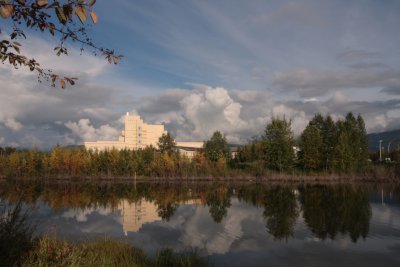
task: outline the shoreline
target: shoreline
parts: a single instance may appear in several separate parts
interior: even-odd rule
[[[400,183],[400,179],[386,178],[379,178],[368,176],[362,176],[330,175],[297,175],[278,174],[274,175],[261,177],[249,176],[214,177],[210,176],[202,177],[152,177],[142,176],[138,177],[126,176],[84,176],[80,177],[72,176],[57,176],[35,177],[0,177],[0,181],[29,181],[62,182],[133,182],[131,183],[138,182],[166,182],[164,183],[173,182],[237,182],[260,183],[331,183],[390,183],[395,184]]]

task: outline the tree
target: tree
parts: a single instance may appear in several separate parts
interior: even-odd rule
[[[96,55],[100,54],[106,58],[110,63],[116,64],[122,56],[117,54],[112,50],[100,47],[93,43],[87,34],[86,28],[76,23],[78,19],[83,26],[87,22],[89,15],[94,25],[98,22],[98,16],[93,10],[93,6],[97,0],[84,1],[86,0],[70,0],[66,1],[46,0],[36,0],[32,1],[20,0],[0,0],[0,16],[5,20],[13,23],[13,28],[9,35],[9,39],[0,40],[0,61],[9,63],[16,69],[21,66],[27,67],[30,71],[34,71],[38,74],[39,80],[44,79],[51,82],[52,86],[55,86],[55,82],[59,80],[61,88],[65,89],[67,81],[70,85],[74,85],[77,78],[62,76],[44,68],[33,58],[30,59],[21,53],[21,43],[15,40],[18,38],[22,38],[26,39],[25,31],[29,29],[38,31],[55,36],[60,37],[59,44],[54,48],[56,55],[60,56],[61,54],[68,55],[68,51],[64,44],[68,41],[76,42],[82,44],[81,51],[84,46],[89,47],[93,50]],[[23,31],[22,27],[26,28]]]
[[[295,143],[294,142],[293,133],[291,129],[291,122],[285,119],[281,119],[273,118],[271,122],[266,127],[264,138],[265,156],[267,166],[272,169],[281,171],[284,170],[288,170],[292,168],[294,164],[295,156],[293,147]]]
[[[221,132],[217,131],[215,131],[212,136],[210,140],[204,142],[204,151],[205,157],[209,160],[213,162],[217,162],[220,158],[224,158],[226,160],[230,159],[231,156],[229,147],[225,137]]]
[[[359,141],[358,166],[358,171],[365,171],[367,167],[369,158],[368,143],[368,139],[364,121],[360,113],[357,117],[357,129],[359,137]]]
[[[337,139],[334,151],[334,162],[337,169],[347,172],[360,172],[365,171],[368,164],[368,160],[369,156],[368,151],[368,141],[363,118],[359,114],[356,119],[352,113],[348,113],[344,121],[339,120],[336,124],[337,132]]]
[[[305,169],[312,170],[316,170],[320,169],[321,165],[322,155],[323,141],[320,132],[316,125],[310,124],[305,128],[300,138],[300,161],[302,165]]]
[[[162,153],[166,152],[171,153],[174,149],[176,145],[176,143],[170,133],[165,134],[164,132],[157,143],[159,149]]]
[[[322,162],[325,166],[325,170],[327,171],[333,167],[334,148],[335,148],[337,140],[337,128],[335,123],[330,115],[327,115],[324,121],[324,123],[321,132],[322,142],[323,140],[322,149]]]

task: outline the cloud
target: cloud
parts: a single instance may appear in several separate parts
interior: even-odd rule
[[[349,48],[345,50],[339,53],[338,53],[336,58],[340,61],[348,62],[355,61],[360,61],[370,59],[375,59],[381,57],[381,54],[377,52],[368,51],[360,49],[349,49]]]
[[[270,122],[272,117],[284,118],[291,120],[294,134],[298,136],[316,113],[329,114],[335,119],[343,118],[349,112],[362,115],[366,123],[367,132],[373,132],[400,128],[400,99],[360,101],[352,99],[346,91],[338,91],[331,96],[323,100],[316,98],[308,99],[286,100],[278,99],[266,91],[246,90],[232,90],[220,87],[211,87],[204,85],[196,85],[190,90],[174,89],[165,91],[151,97],[146,97],[144,101],[138,100],[136,111],[145,121],[154,122],[162,122],[166,125],[166,129],[174,135],[179,141],[192,140],[207,140],[215,130],[219,130],[226,134],[228,141],[234,143],[244,143],[253,137],[262,135],[266,125]]]
[[[69,121],[63,124],[69,129],[70,129],[73,135],[79,138],[78,140],[88,141],[105,140],[116,140],[116,137],[118,137],[119,132],[116,128],[112,127],[108,124],[102,125],[97,129],[92,126],[89,119],[79,119],[78,123]]]
[[[168,131],[172,132],[178,141],[198,140],[200,141],[209,139],[214,131],[218,130],[223,132],[226,136],[229,142],[236,143],[243,143],[252,137],[261,135],[266,125],[273,116],[276,117],[291,119],[294,131],[297,135],[306,125],[310,115],[300,110],[293,109],[284,103],[278,101],[274,101],[272,97],[268,92],[249,90],[231,90],[220,87],[213,87],[196,84],[192,90],[176,90],[178,89],[167,90],[158,95],[152,97],[148,97],[143,101],[138,101],[139,104],[135,111],[143,117],[145,121],[156,122],[164,122]]]
[[[10,129],[14,131],[18,131],[24,126],[19,122],[17,121],[13,118],[5,118],[7,119],[3,120],[4,125]],[[1,119],[0,121],[1,123]]]
[[[253,18],[252,17],[252,21],[258,24],[262,24],[263,25],[273,23],[280,23],[280,24],[289,22],[297,26],[305,26],[310,25],[315,26],[320,25],[324,22],[322,19],[312,6],[308,5],[304,3],[296,2],[289,2],[284,4],[279,8],[267,14],[260,15]]]
[[[390,88],[396,88],[396,91],[400,86],[400,72],[390,69],[367,69],[340,71],[326,70],[299,69],[285,72],[275,72],[271,78],[274,90],[293,91],[297,92],[300,96],[307,97],[311,97],[322,96],[337,90],[348,90],[372,88],[378,88],[388,92],[394,93]]]
[[[78,50],[71,48],[69,57],[58,59],[61,63],[57,63],[52,54],[51,45],[45,40],[40,40],[32,37],[24,52],[38,59],[47,67],[55,68],[58,73],[73,75],[79,78],[77,84],[64,90],[52,87],[45,81],[39,84],[35,74],[23,68],[16,70],[7,65],[0,65],[0,125],[0,129],[4,144],[29,148],[35,146],[45,150],[58,143],[64,145],[81,143],[83,139],[79,137],[63,124],[70,121],[78,124],[81,119],[88,118],[95,131],[96,137],[110,137],[112,130],[103,125],[109,124],[118,120],[122,114],[117,109],[124,106],[118,103],[120,91],[104,85],[94,83],[97,77],[106,75],[110,72],[108,68],[102,64],[103,60],[87,54],[80,56]],[[81,122],[81,134],[88,137],[90,133],[84,132],[84,126]]]
[[[90,208],[78,209],[71,208],[64,212],[63,212],[61,216],[66,219],[74,219],[78,222],[87,222],[88,220],[88,216],[92,215],[93,213],[97,213],[103,216],[107,216],[111,214],[113,212],[111,208],[105,207],[88,207]]]

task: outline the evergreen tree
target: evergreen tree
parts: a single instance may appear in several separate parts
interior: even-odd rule
[[[320,133],[320,129],[318,129],[316,125],[310,124],[305,128],[300,138],[300,162],[303,168],[310,170],[319,170],[322,164],[323,140]]]
[[[333,167],[334,149],[336,145],[337,139],[337,128],[335,123],[330,115],[327,115],[324,121],[324,123],[321,132],[322,142],[323,140],[322,149],[322,162],[324,166],[326,171],[331,170]]]
[[[281,120],[282,119],[273,118],[271,122],[266,127],[264,138],[265,156],[267,166],[272,169],[281,171],[284,170],[288,170],[292,168],[294,164],[295,156],[293,147],[294,143],[293,133],[291,129],[291,122],[286,120],[285,118]]]
[[[369,157],[368,144],[368,139],[364,121],[360,113],[357,117],[357,122],[359,138],[360,139],[359,146],[360,152],[359,150],[358,159],[358,171],[364,171],[367,169]]]
[[[338,130],[337,140],[336,145],[334,149],[334,154],[333,163],[336,170],[343,172],[350,172],[353,165],[353,154],[352,141],[357,142],[352,139],[351,131],[349,131],[349,124],[340,120],[335,123]]]
[[[368,141],[363,118],[359,114],[356,119],[352,113],[348,113],[346,116],[345,121],[338,121],[337,124],[338,134],[337,139],[337,143],[335,147],[335,165],[338,170],[348,172],[360,172],[365,171],[368,163]]]
[[[220,158],[224,158],[226,160],[230,159],[231,155],[230,154],[230,150],[227,142],[225,136],[223,136],[221,132],[217,131],[215,131],[212,136],[210,140],[206,141],[204,144],[204,151],[205,157],[209,160],[213,162],[217,162]]]
[[[309,125],[313,125],[314,126],[322,132],[324,127],[325,127],[325,121],[323,116],[319,113],[317,113],[312,119],[309,123]]]

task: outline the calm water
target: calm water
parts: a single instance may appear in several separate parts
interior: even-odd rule
[[[194,249],[217,266],[333,266],[400,266],[400,186],[380,185],[282,185],[187,183],[161,184],[151,183],[90,184],[72,183],[46,184],[35,182],[23,183],[0,183],[0,198],[9,202],[15,202],[21,197],[31,211],[31,218],[38,226],[38,233],[54,233],[72,241],[77,241],[106,236],[123,239],[153,254],[158,250],[168,247],[178,251]]]

